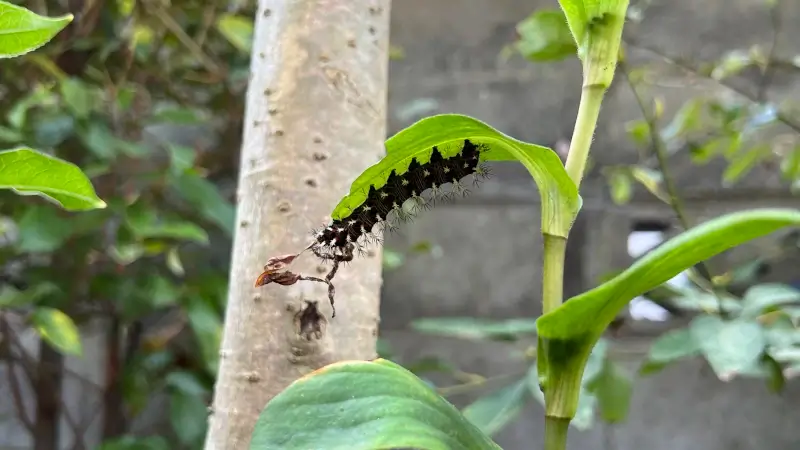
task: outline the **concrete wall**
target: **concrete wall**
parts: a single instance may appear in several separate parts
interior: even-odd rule
[[[385,274],[381,330],[402,362],[435,355],[468,371],[490,376],[525,370],[519,356],[520,345],[442,339],[408,332],[407,323],[417,317],[469,315],[491,318],[510,318],[540,314],[541,266],[538,193],[523,167],[511,164],[497,164],[494,178],[464,201],[430,211],[387,239],[387,246],[401,250],[423,239],[440,247],[438,256],[414,256],[405,266]],[[569,139],[578,105],[581,74],[577,60],[535,66],[516,57],[504,63],[499,56],[504,46],[514,40],[514,24],[538,8],[558,6],[556,0],[402,0],[393,3],[392,44],[404,47],[406,58],[390,63],[390,133],[396,132],[424,115],[455,112],[474,116],[515,137],[553,147],[560,140]],[[601,426],[572,436],[571,450],[704,449],[799,449],[800,384],[793,381],[781,396],[770,394],[760,381],[720,382],[702,359],[674,366],[653,377],[637,380],[630,421],[614,430]],[[602,165],[635,162],[637,154],[625,134],[625,122],[642,117],[628,86],[618,81],[605,100],[593,149],[597,165],[582,187],[584,207],[570,241],[565,288],[568,296],[592,287],[601,274],[628,266],[627,235],[637,220],[657,219],[674,224],[672,212],[640,189],[629,206],[614,206],[598,171]],[[628,24],[625,34],[641,43],[690,60],[706,60],[720,56],[727,50],[759,44],[766,48],[771,38],[770,20],[761,0],[654,0],[641,24]],[[758,168],[733,188],[721,188],[722,160],[697,168],[685,157],[675,156],[670,163],[695,223],[747,207],[797,206],[799,202],[787,194],[775,169]],[[518,420],[497,435],[497,442],[507,450],[540,448],[543,434],[542,408],[532,400]],[[649,91],[665,99],[667,118],[688,98],[719,87],[709,83],[687,83],[684,75],[665,66],[658,86]],[[637,349],[625,353],[632,372],[655,332],[648,326],[626,330],[619,347]],[[800,84],[787,75],[778,73],[769,94],[771,99],[800,98]],[[716,270],[751,257],[772,239],[766,238],[712,261]],[[784,26],[777,54],[787,56],[799,51],[800,30]],[[783,1],[781,16],[785,24],[800,23],[800,3]],[[645,53],[631,51],[631,64],[658,62]],[[456,404],[467,405],[477,394],[451,397]]]
[[[538,193],[523,167],[513,164],[498,164],[493,178],[466,200],[433,209],[387,239],[387,246],[401,250],[423,239],[441,247],[437,255],[415,256],[404,266],[385,274],[382,310],[382,336],[388,339],[399,360],[409,362],[424,356],[439,356],[466,371],[491,376],[526,370],[519,354],[526,344],[483,343],[430,337],[408,331],[407,324],[417,317],[474,315],[493,319],[539,315],[541,262]],[[579,99],[580,67],[576,60],[536,66],[516,58],[503,62],[499,56],[503,47],[514,39],[514,24],[539,7],[558,7],[555,0],[395,0],[392,13],[392,43],[404,47],[406,58],[391,62],[389,130],[391,134],[423,116],[447,112],[470,114],[517,138],[549,146],[570,137]],[[799,383],[793,382],[780,397],[767,392],[762,383],[750,381],[719,382],[703,361],[691,361],[668,369],[658,375],[637,381],[630,421],[614,430],[600,425],[587,432],[573,433],[569,447],[574,450],[662,450],[800,449]],[[565,292],[570,296],[593,286],[600,275],[631,263],[626,251],[627,234],[636,220],[652,218],[672,221],[671,211],[639,190],[631,204],[623,207],[613,206],[598,172],[601,165],[635,161],[636,153],[625,136],[624,122],[640,117],[629,88],[617,82],[606,98],[593,150],[598,166],[587,178],[582,189],[584,207],[569,242]],[[652,0],[643,23],[628,25],[626,34],[647,45],[690,59],[710,59],[729,49],[769,43],[771,32],[763,0]],[[733,189],[720,189],[719,179],[725,165],[717,163],[698,168],[675,156],[671,164],[687,200],[688,213],[699,222],[724,212],[756,206],[798,204],[781,187],[776,171],[759,168]],[[101,359],[102,327],[84,336],[85,359],[68,359],[70,367],[91,383],[67,388],[70,405],[94,395],[91,385],[104,379]],[[542,408],[532,400],[517,420],[495,437],[506,450],[539,449],[543,434]],[[673,71],[654,92],[665,97],[668,116],[687,98],[715,86],[703,84],[680,85],[685,79]],[[28,448],[30,440],[13,420],[12,402],[0,401],[0,448]],[[785,25],[778,52],[786,57],[799,50],[800,30],[788,25],[800,23],[800,2],[784,0],[782,17]],[[615,347],[633,371],[653,332],[630,330]],[[791,77],[777,73],[770,98],[800,98],[800,83],[790,83]],[[719,267],[751,257],[766,240],[719,258]],[[457,405],[465,405],[480,392],[451,397]],[[646,60],[646,55],[632,51],[634,65]],[[0,381],[0,400],[9,398],[6,384]],[[227,259],[228,250],[218,249],[221,260]],[[157,416],[147,416],[148,423],[158,424]],[[4,368],[0,368],[0,380],[5,380]],[[89,434],[98,435],[95,423]],[[27,343],[35,349],[35,337]]]

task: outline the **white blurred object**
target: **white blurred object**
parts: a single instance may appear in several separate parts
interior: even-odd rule
[[[628,238],[628,254],[634,258],[638,258],[659,245],[664,241],[664,233],[661,231],[633,231]],[[645,320],[663,322],[669,319],[670,315],[668,311],[655,303],[643,297],[639,296],[632,300],[629,305],[629,313],[634,320]],[[677,287],[685,287],[690,285],[690,281],[686,273],[682,272],[667,282],[667,284]]]

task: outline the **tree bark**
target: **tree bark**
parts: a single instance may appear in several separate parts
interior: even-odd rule
[[[373,245],[368,254],[339,269],[335,280],[337,311],[332,321],[325,284],[302,281],[292,286],[269,285],[255,289],[254,283],[269,257],[298,252],[311,242],[310,229],[328,224],[334,205],[348,192],[350,184],[367,167],[377,162],[384,154],[390,0],[260,0],[256,18],[237,198],[237,219],[232,256],[228,302],[220,355],[220,363],[205,449],[248,449],[254,424],[266,403],[294,380],[311,371],[338,360],[374,358],[379,314],[379,294],[381,283],[381,249]],[[292,272],[321,277],[331,266],[324,266],[308,251],[291,266]],[[320,317],[307,302],[316,302]],[[320,333],[307,333],[318,324]]]

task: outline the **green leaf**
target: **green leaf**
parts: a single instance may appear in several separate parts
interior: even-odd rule
[[[414,320],[410,325],[414,330],[432,334],[442,335],[461,338],[514,340],[525,334],[535,335],[536,331],[535,319],[514,319],[499,321],[482,319],[471,317],[446,317],[444,318],[426,318]]]
[[[205,435],[208,419],[207,407],[202,396],[192,395],[177,391],[170,394],[170,422],[174,431],[178,438],[179,442],[185,446],[196,448],[202,445],[202,440]]]
[[[416,448],[428,450],[473,449],[501,449],[492,440],[471,423],[454,407],[413,374],[400,366],[387,360],[378,359],[373,361],[348,361],[331,364],[296,381],[269,402],[256,423],[251,442],[251,450],[305,450],[313,448],[336,450],[370,450],[378,448]]]
[[[584,44],[584,39],[589,19],[584,3],[584,0],[559,0],[559,4],[564,12],[571,32],[578,47],[582,47]]]
[[[731,312],[736,312],[741,310],[741,304],[739,299],[724,293],[711,293],[694,289],[684,288],[682,294],[676,297],[671,298],[670,302],[677,308],[688,311],[695,311],[709,313],[720,313],[720,305],[724,311]]]
[[[219,348],[221,343],[222,331],[222,322],[220,317],[214,309],[205,301],[198,297],[194,297],[189,300],[187,307],[187,313],[190,325],[198,342],[202,358],[205,363],[207,371],[211,374],[217,374],[219,354]]]
[[[633,189],[633,181],[629,170],[624,168],[620,169],[611,170],[608,176],[609,187],[612,199],[616,205],[621,205],[628,203],[632,197]]]
[[[60,85],[63,98],[67,106],[77,118],[84,119],[90,114],[94,105],[94,96],[90,88],[79,79],[73,78],[67,78],[62,81]]]
[[[751,57],[750,53],[746,51],[737,49],[729,52],[723,56],[721,60],[714,68],[711,73],[711,77],[716,80],[721,80],[737,74],[749,66],[754,62]]]
[[[540,336],[546,339],[566,339],[599,336],[624,306],[632,299],[660,285],[690,267],[724,251],[787,226],[800,225],[800,211],[789,209],[755,209],[747,211],[728,214],[706,222],[671,239],[648,253],[619,275],[591,290],[572,298],[555,310],[540,317],[537,326]]]
[[[117,141],[106,124],[98,121],[91,121],[87,124],[88,129],[78,129],[78,135],[84,145],[96,156],[104,160],[111,160],[117,156]]]
[[[667,126],[662,129],[661,134],[663,140],[668,143],[676,139],[681,137],[687,133],[695,130],[700,127],[700,116],[703,106],[703,98],[692,98],[684,103],[678,112],[674,115],[672,120]]]
[[[169,373],[165,380],[168,387],[174,390],[182,393],[186,395],[190,395],[200,397],[208,395],[208,390],[199,379],[197,375],[191,372],[178,370]]]
[[[352,184],[349,194],[342,199],[332,213],[332,218],[336,220],[346,217],[366,200],[370,187],[380,188],[385,185],[393,169],[399,176],[407,171],[413,158],[423,164],[430,160],[433,147],[437,146],[444,157],[448,157],[460,151],[465,139],[488,146],[490,150],[480,155],[483,161],[505,161],[518,160],[528,169],[538,186],[542,205],[542,233],[566,237],[580,206],[580,198],[576,187],[567,174],[557,154],[552,149],[516,140],[473,118],[455,114],[444,114],[422,119],[386,140],[386,156],[378,163],[364,171]]]
[[[0,126],[0,142],[11,143],[17,143],[23,140],[24,138],[23,134],[19,131],[5,127]]]
[[[177,247],[172,247],[167,253],[166,258],[166,262],[167,266],[171,272],[175,275],[180,277],[185,274],[185,270],[181,261],[179,252]]]
[[[22,195],[38,195],[53,201],[68,210],[76,211],[87,210],[106,207],[106,203],[98,198],[91,183],[76,165],[28,148],[21,147],[10,150],[0,151],[0,188],[11,189]]]
[[[178,300],[180,293],[179,288],[168,279],[159,275],[155,274],[146,278],[146,282],[140,285],[141,293],[145,300],[152,308],[157,309],[165,308],[174,305]]]
[[[635,144],[641,147],[648,147],[651,145],[650,126],[647,121],[641,119],[626,123],[625,127],[629,137]]]
[[[658,198],[662,198],[665,196],[661,191],[660,185],[663,179],[662,173],[642,166],[635,166],[631,168],[631,174],[633,178],[641,184],[652,194]]]
[[[761,358],[760,363],[761,368],[766,371],[767,385],[769,390],[775,393],[780,393],[784,388],[786,381],[781,365],[771,355],[764,353]]]
[[[151,209],[145,204],[140,202],[131,206],[126,212],[126,224],[136,237],[140,239],[154,238],[167,239],[172,239],[196,242],[202,244],[208,244],[209,240],[207,232],[202,228],[195,224],[178,218],[164,215],[160,217],[155,209]]]
[[[789,181],[793,181],[800,178],[800,146],[798,146],[786,153],[780,164],[783,178]]]
[[[606,358],[602,369],[598,375],[590,384],[588,388],[596,397],[601,417],[607,422],[612,424],[621,422],[625,420],[628,414],[633,390],[632,382],[629,376],[616,364],[610,360]]]
[[[40,16],[22,7],[11,4],[0,0],[0,58],[8,58],[23,55],[39,48],[51,40],[54,36],[71,22],[74,17],[70,14],[53,18]]]
[[[166,146],[170,159],[170,167],[174,174],[180,174],[194,166],[196,157],[196,152],[194,148],[172,144],[171,143]]]
[[[206,219],[214,223],[222,229],[228,236],[232,236],[235,217],[235,207],[221,195],[217,187],[212,183],[189,170],[179,175],[172,177],[171,187],[173,188]]]
[[[560,5],[566,16],[568,24],[579,50],[579,57],[583,58],[590,44],[596,41],[596,45],[610,44],[608,38],[614,38],[604,33],[596,33],[595,28],[608,27],[609,18],[621,21],[625,19],[628,5],[628,0],[559,0]],[[619,37],[615,38],[619,41]]]
[[[36,146],[47,148],[53,148],[58,146],[64,142],[75,133],[76,120],[73,116],[68,114],[59,112],[55,114],[48,114],[38,118],[33,123],[34,142]]]
[[[498,432],[518,415],[525,403],[526,395],[528,391],[528,384],[525,378],[482,397],[466,407],[462,412],[466,418],[484,433],[490,436]]]
[[[700,349],[692,334],[689,329],[677,329],[668,331],[659,337],[651,346],[645,363],[640,370],[641,375],[651,374],[659,370],[668,364],[681,359],[691,357],[700,353]]]
[[[766,283],[758,285],[752,287],[746,291],[742,299],[743,307],[741,313],[741,317],[754,318],[762,314],[766,309],[790,303],[800,302],[800,291],[788,285],[775,283]]]
[[[767,342],[764,332],[760,325],[755,322],[740,320],[725,321],[719,317],[707,315],[695,318],[690,325],[691,334],[714,371],[722,381],[729,381],[738,374],[750,370],[758,364]]]
[[[56,210],[44,206],[36,205],[27,209],[19,221],[20,232],[17,247],[19,251],[32,253],[51,252],[61,247],[73,231],[71,222],[60,216]]]
[[[187,108],[171,107],[165,107],[159,109],[156,113],[149,118],[149,122],[154,123],[169,123],[179,125],[198,125],[206,122],[206,118],[197,110]]]
[[[51,90],[50,86],[46,85],[37,85],[26,96],[19,100],[11,107],[6,116],[8,122],[15,130],[20,130],[26,125],[27,114],[30,109],[36,106],[54,104],[56,101],[56,96]]]
[[[241,16],[229,14],[223,14],[217,21],[216,26],[220,33],[235,47],[243,53],[249,55],[251,49],[253,37],[253,20],[249,18]]]
[[[527,59],[533,61],[556,61],[575,54],[577,50],[575,43],[563,12],[559,10],[539,10],[518,24],[516,30],[520,37],[516,44],[517,50]]]
[[[34,328],[46,342],[62,353],[76,355],[82,355],[82,346],[79,334],[78,328],[69,316],[57,309],[45,307],[40,307],[35,310],[31,317],[31,322]]]
[[[40,282],[24,290],[19,290],[9,285],[5,284],[0,287],[0,308],[20,307],[35,304],[42,299],[60,293],[58,286],[49,282]]]
[[[731,186],[752,170],[752,168],[764,159],[769,156],[771,150],[769,145],[758,145],[749,149],[742,154],[736,155],[723,173],[723,186]]]

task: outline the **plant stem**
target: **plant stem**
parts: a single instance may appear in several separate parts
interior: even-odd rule
[[[592,85],[584,85],[581,98],[576,122],[571,141],[566,163],[566,171],[575,184],[579,187],[584,174],[592,139],[595,129],[606,87],[602,85],[590,84]]]
[[[575,28],[571,21],[570,26],[579,48],[579,55],[583,63],[583,81],[581,98],[576,121],[565,166],[567,174],[579,189],[584,173],[604,94],[612,82],[619,54],[619,48],[628,0],[622,0],[601,6],[601,11],[595,11],[583,28]],[[539,381],[545,395],[545,450],[566,450],[569,426],[577,408],[585,364],[592,347],[576,339],[544,339],[540,335],[537,342],[537,365]],[[563,301],[563,274],[567,238],[544,234],[543,309],[545,314],[556,310]]]
[[[568,431],[570,422],[570,420],[562,418],[545,416],[545,441],[544,450],[561,450],[566,449]]]
[[[544,252],[543,275],[543,312],[547,313],[555,309],[560,306],[563,300],[563,272],[566,249],[566,239],[559,236],[544,234]]]

